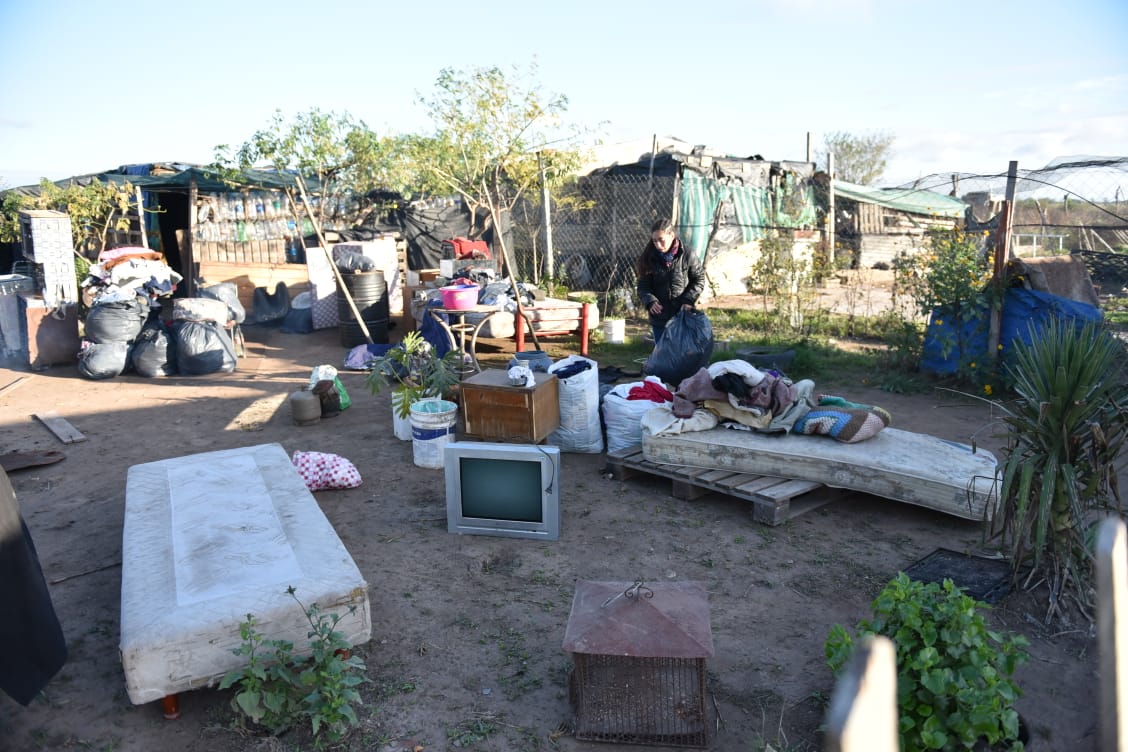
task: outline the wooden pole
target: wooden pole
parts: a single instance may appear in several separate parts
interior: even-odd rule
[[[321,225],[311,210],[303,179],[299,173],[295,178],[301,195],[304,208],[317,236],[319,245],[326,257],[338,283],[338,293],[344,296],[368,344],[375,344],[365,323],[354,301],[345,284],[341,273],[333,259],[322,232]]]
[[[195,243],[198,194],[198,183],[193,177],[189,182],[188,199],[189,221],[184,247],[179,249],[181,256],[181,265],[184,271],[184,280],[187,297],[195,297],[197,268],[196,263],[194,243]]]
[[[829,267],[834,268],[836,254],[835,250],[836,234],[835,197],[834,190],[835,175],[834,154],[829,152],[827,157],[828,185],[828,216],[826,237],[827,241],[827,261]]]
[[[147,234],[143,202],[143,194],[139,185],[135,189],[135,199],[137,207],[138,224],[141,241],[141,246],[148,250]]]
[[[998,351],[1001,335],[1001,324],[1003,309],[1005,267],[1009,260],[1011,227],[1017,178],[1018,161],[1010,161],[1009,165],[1005,199],[1000,214],[1000,221],[996,236],[994,261],[991,285],[998,303],[991,308],[987,350],[987,358],[992,367],[992,373],[998,366]]]
[[[895,649],[891,640],[885,636],[875,635],[860,639],[846,670],[836,683],[827,712],[825,749],[829,752],[896,752],[899,748],[898,736],[897,677]]]

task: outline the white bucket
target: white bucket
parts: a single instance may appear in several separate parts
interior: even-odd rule
[[[625,319],[609,318],[602,321],[603,332],[606,342],[613,344],[623,344],[625,341]]]
[[[445,446],[453,440],[457,421],[457,405],[452,402],[436,398],[428,398],[413,403],[410,408],[410,417],[412,432],[414,462],[416,466],[431,468],[444,468],[443,451]]]

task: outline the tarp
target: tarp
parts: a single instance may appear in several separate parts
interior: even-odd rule
[[[141,165],[130,165],[103,172],[69,177],[53,183],[62,189],[71,185],[86,186],[97,180],[102,183],[123,184],[127,182],[146,191],[177,190],[186,191],[194,179],[200,192],[219,193],[242,188],[255,188],[279,190],[296,186],[295,177],[290,174],[271,171],[249,170],[237,171],[229,176],[230,182],[225,181],[218,171],[202,167],[181,165],[175,167],[176,171],[157,175],[133,174],[147,166]],[[38,184],[9,189],[19,195],[36,196],[40,195],[40,188]],[[319,188],[315,180],[306,178],[307,188],[313,193]]]
[[[833,184],[835,197],[866,203],[876,204],[892,209],[909,213],[958,219],[964,217],[968,204],[959,199],[942,194],[920,189],[890,188],[876,188],[835,180]]]
[[[1056,318],[1081,324],[1091,321],[1098,322],[1103,318],[1100,309],[1094,306],[1044,292],[1015,287],[1006,291],[1000,328],[1000,344],[999,361],[1004,367],[1012,363],[1015,346],[1020,342],[1029,345],[1048,325],[1051,319]],[[933,311],[930,317],[922,349],[921,364],[922,370],[939,375],[949,375],[958,372],[961,361],[969,367],[974,363],[985,365],[988,345],[989,311],[985,306],[973,320],[965,321],[958,331],[952,318],[939,309]]]

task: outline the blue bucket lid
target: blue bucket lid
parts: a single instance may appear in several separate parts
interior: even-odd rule
[[[438,414],[453,411],[457,409],[457,404],[448,400],[434,399],[427,399],[414,402],[409,409],[413,412],[432,414]]]

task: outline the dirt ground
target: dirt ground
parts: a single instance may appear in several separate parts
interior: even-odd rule
[[[0,694],[0,749],[25,750],[310,750],[310,735],[295,730],[275,740],[236,729],[229,692],[206,689],[182,694],[180,720],[164,721],[158,703],[133,707],[127,698],[118,654],[122,518],[127,469],[134,464],[211,450],[277,442],[287,449],[332,452],[352,460],[365,480],[360,488],[314,494],[370,585],[373,639],[356,650],[368,666],[360,725],[340,748],[352,750],[586,750],[612,748],[573,738],[567,688],[569,658],[560,648],[577,580],[701,581],[708,590],[716,655],[707,663],[714,750],[820,750],[820,728],[834,683],[823,656],[823,642],[835,622],[850,626],[869,615],[868,604],[894,574],[939,548],[991,554],[978,524],[866,495],[848,494],[775,528],[755,524],[748,503],[712,494],[691,502],[672,498],[668,479],[610,480],[603,454],[563,455],[561,540],[551,543],[446,533],[442,471],[415,467],[410,444],[393,437],[388,397],[368,394],[362,372],[341,373],[354,405],[340,415],[307,427],[294,426],[286,400],[320,363],[340,365],[344,352],[335,329],[300,335],[248,326],[248,353],[234,374],[149,380],[132,375],[96,382],[81,378],[74,367],[55,367],[40,373],[0,369],[0,452],[58,448],[67,458],[57,464],[10,473],[69,645],[70,660],[39,697],[26,709]],[[1013,592],[988,614],[993,626],[1027,635],[1031,659],[1016,675],[1024,694],[1017,706],[1030,723],[1034,750],[1089,750],[1097,747],[1097,647],[1088,623],[1045,626],[1041,596]],[[989,406],[943,393],[900,395],[829,381],[819,387],[890,410],[897,427],[999,450],[1004,442]],[[32,415],[54,409],[87,438],[64,446]]]

